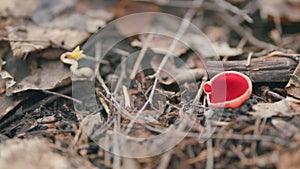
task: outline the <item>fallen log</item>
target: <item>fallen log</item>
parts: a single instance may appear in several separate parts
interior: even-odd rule
[[[290,78],[291,73],[292,75],[298,63],[297,61],[291,58],[285,57],[281,57],[274,56],[270,57],[264,57],[256,58],[252,59],[249,66],[246,66],[246,60],[230,61],[206,61],[206,70],[210,78],[219,73],[225,71],[236,71],[241,72],[249,76],[253,82],[287,82]]]

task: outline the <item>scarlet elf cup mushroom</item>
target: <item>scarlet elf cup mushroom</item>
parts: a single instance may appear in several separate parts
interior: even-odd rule
[[[237,108],[239,107],[246,101],[250,98],[252,91],[252,83],[249,77],[239,72],[233,71],[226,71],[216,75],[209,81],[204,84],[204,91],[207,95],[208,104],[214,107],[219,108]]]

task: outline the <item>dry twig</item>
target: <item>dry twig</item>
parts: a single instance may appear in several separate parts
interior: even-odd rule
[[[149,47],[150,43],[153,38],[153,34],[149,34],[140,52],[139,53],[138,57],[135,63],[131,73],[129,77],[130,79],[134,79],[134,77],[135,77],[139,67]]]

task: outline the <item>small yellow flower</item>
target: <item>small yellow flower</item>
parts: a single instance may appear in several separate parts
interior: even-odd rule
[[[80,59],[83,52],[84,51],[80,50],[80,47],[78,46],[72,51],[71,55],[67,56],[70,58],[74,60],[79,60]]]

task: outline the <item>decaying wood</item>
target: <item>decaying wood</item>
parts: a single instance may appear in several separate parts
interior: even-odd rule
[[[226,61],[222,62],[218,61],[208,61],[206,64],[208,73],[210,78],[215,75],[223,71],[238,71],[244,73],[249,76],[252,80],[254,82],[286,82],[290,79],[290,75],[292,74],[298,63],[294,60],[290,58],[284,57],[263,57],[259,58],[256,58],[251,60],[250,66],[246,66],[247,61],[245,60],[231,61]]]

